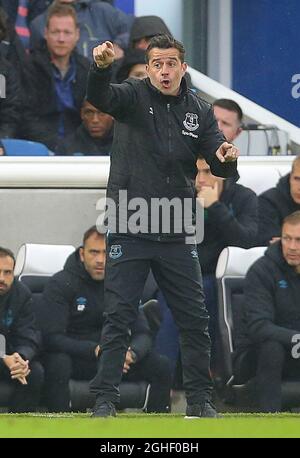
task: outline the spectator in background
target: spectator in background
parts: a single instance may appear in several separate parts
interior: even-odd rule
[[[146,54],[144,50],[138,49],[127,49],[124,56],[119,62],[119,66],[116,75],[116,82],[119,83],[123,82],[126,79],[130,77],[133,78],[142,79],[147,77],[146,64]]]
[[[282,379],[288,379],[300,382],[299,350],[294,354],[292,349],[299,339],[293,342],[293,337],[300,335],[300,320],[299,307],[300,285],[300,210],[285,218],[282,225],[281,240],[271,245],[266,251],[264,256],[255,262],[248,271],[245,280],[243,318],[235,340],[235,352],[233,364],[234,370],[234,384],[243,384],[255,376],[255,398],[258,403],[259,411],[271,413],[282,411]]]
[[[259,242],[262,246],[274,242],[280,238],[282,224],[286,216],[300,209],[300,157],[296,157],[293,163],[291,173],[280,178],[277,186],[266,191],[261,194],[258,199],[259,207]]]
[[[217,99],[213,104],[214,114],[217,120],[219,128],[223,133],[228,142],[233,142],[238,136],[242,131],[243,113],[241,107],[234,101],[230,99]]]
[[[207,162],[202,157],[198,157],[197,164],[198,173],[196,177],[196,186],[197,196],[204,208],[204,239],[197,247],[200,262],[203,276],[204,289],[207,307],[210,317],[210,322],[209,326],[212,342],[215,343],[217,320],[217,293],[215,273],[216,267],[220,253],[226,246],[236,246],[244,248],[248,248],[256,246],[258,226],[258,206],[256,194],[250,189],[236,183],[238,175],[234,177],[224,180],[213,175]],[[212,359],[214,364],[215,349],[213,344],[212,353]]]
[[[5,355],[0,358],[0,380],[10,383],[14,389],[9,404],[9,412],[26,412],[35,411],[39,404],[41,390],[43,382],[43,369],[40,363],[35,359],[39,350],[40,342],[40,337],[36,327],[32,304],[31,294],[27,288],[14,278],[14,273],[15,259],[13,254],[10,250],[0,247],[0,333],[6,338],[6,346]]]
[[[44,335],[46,351],[50,352],[46,358],[46,391],[47,405],[50,411],[68,411],[70,405],[69,382],[70,378],[81,380],[91,380],[97,372],[97,360],[102,351],[99,342],[104,320],[105,305],[104,300],[104,284],[106,257],[106,244],[104,235],[98,233],[95,225],[84,234],[83,246],[70,255],[65,265],[64,270],[54,275],[45,288],[42,306],[45,319]],[[170,400],[171,377],[167,359],[157,354],[152,351],[152,337],[144,313],[140,311],[137,319],[131,329],[131,338],[123,368],[123,380],[132,381],[146,380],[151,384],[147,412],[168,412]]]
[[[76,53],[75,49],[79,36],[76,14],[73,8],[68,5],[52,5],[48,11],[48,17],[45,35],[47,47],[34,50],[27,69],[28,104],[24,121],[25,128],[24,132],[25,138],[46,144],[50,150],[54,151],[60,139],[73,132],[81,124],[80,111],[86,92],[87,77],[89,68],[89,61]]]
[[[21,94],[20,81],[17,73],[12,65],[0,54],[0,91],[1,95],[0,102],[0,139],[5,138],[13,138],[17,136],[19,127],[21,108]]]
[[[55,0],[55,4],[66,3],[74,6],[77,16],[80,33],[80,37],[77,46],[78,52],[82,55],[92,60],[92,50],[94,46],[107,40],[113,41],[118,58],[122,58],[124,49],[128,46],[130,18],[124,13],[118,9],[112,6],[108,3],[97,0]],[[32,22],[30,27],[31,31],[31,48],[37,47],[43,39],[46,23],[47,11],[39,16]]]
[[[85,100],[81,109],[81,117],[82,123],[76,130],[76,131],[61,141],[56,150],[56,155],[84,155],[88,156],[105,155],[110,155],[113,138],[113,120],[112,116],[102,112]]]
[[[129,43],[130,48],[146,50],[149,44],[152,37],[156,35],[163,34],[172,35],[170,31],[164,21],[158,16],[152,16],[144,16],[136,17],[133,22],[130,30]]]

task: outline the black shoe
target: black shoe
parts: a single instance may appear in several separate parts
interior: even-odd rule
[[[116,417],[116,411],[115,407],[112,402],[106,401],[96,402],[93,414],[92,413],[91,417],[100,417],[104,418],[111,417]]]
[[[215,408],[211,402],[210,401],[206,401],[203,405],[197,404],[187,405],[186,414],[185,419],[208,418],[220,418]]]

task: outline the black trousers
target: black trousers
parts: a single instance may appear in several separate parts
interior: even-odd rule
[[[38,406],[39,406],[42,388],[44,380],[44,371],[42,365],[37,361],[32,361],[29,366],[31,371],[29,375],[26,377],[27,381],[27,385],[22,385],[18,380],[12,380],[9,369],[3,364],[0,371],[0,380],[9,382],[14,388],[13,393],[9,401],[9,411],[13,413],[32,412],[36,411]]]
[[[97,362],[80,359],[75,359],[64,353],[50,353],[45,355],[44,359],[45,373],[45,392],[44,394],[46,406],[50,412],[65,412],[70,410],[70,398],[69,381],[71,378],[77,380],[91,380],[97,374]],[[147,412],[154,412],[159,413],[168,412],[170,408],[171,373],[169,361],[167,357],[159,355],[155,352],[151,352],[135,364],[133,364],[127,374],[123,374],[122,381],[136,382],[144,380],[151,384],[147,408]]]
[[[105,284],[106,318],[100,343],[102,350],[97,374],[90,384],[91,391],[97,394],[97,400],[110,401],[117,404],[119,400],[119,392],[118,387],[121,381],[123,364],[130,337],[130,329],[137,316],[138,305],[141,297],[146,279],[151,268],[155,278],[167,301],[179,330],[183,372],[183,383],[188,404],[202,403],[211,397],[211,379],[209,374],[210,356],[210,340],[208,332],[208,314],[205,307],[200,266],[195,247],[184,243],[168,243],[149,241],[144,239],[131,237],[114,237],[107,242],[107,258]]]
[[[234,366],[235,383],[244,383],[255,376],[255,384],[256,400],[258,404],[259,411],[269,413],[273,413],[282,411],[282,395],[281,384],[283,379],[298,380],[300,384],[300,360],[292,359],[291,350],[286,349],[281,343],[274,341],[266,341],[246,353],[240,355],[235,359]]]

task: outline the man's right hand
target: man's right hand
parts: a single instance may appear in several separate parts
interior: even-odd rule
[[[107,41],[102,44],[98,46],[93,49],[93,55],[94,61],[98,68],[102,68],[102,69],[106,68],[111,65],[114,61],[116,56],[115,55],[114,46],[111,42]]]
[[[26,385],[27,385],[27,381],[26,378],[29,374],[30,372],[29,365],[29,361],[25,361],[18,353],[13,353],[12,355],[8,355],[3,358],[3,361],[10,371],[11,377],[14,381],[14,379],[18,380],[21,384]]]

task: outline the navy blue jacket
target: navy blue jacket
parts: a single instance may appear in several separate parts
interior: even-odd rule
[[[296,334],[300,334],[300,275],[296,273],[293,267],[289,266],[283,257],[282,252],[281,242],[277,242],[269,247],[264,256],[255,262],[248,271],[245,282],[245,296],[241,329],[234,331],[237,333],[236,346],[236,354],[254,344],[258,344],[270,340],[279,342],[289,349],[292,347],[292,337]]]
[[[6,354],[10,355],[15,352],[19,353],[25,360],[32,360],[37,354],[40,348],[41,343],[40,334],[36,326],[36,322],[32,304],[32,297],[30,292],[27,287],[15,279],[11,288],[5,296],[0,296],[0,334],[4,335],[6,339]]]
[[[283,220],[290,214],[300,209],[300,205],[293,200],[290,193],[290,186],[289,182],[290,178],[290,173],[280,179],[276,187],[270,189],[261,194],[258,199],[259,207],[259,243],[262,245],[268,245],[270,241],[273,237],[280,237]]]

